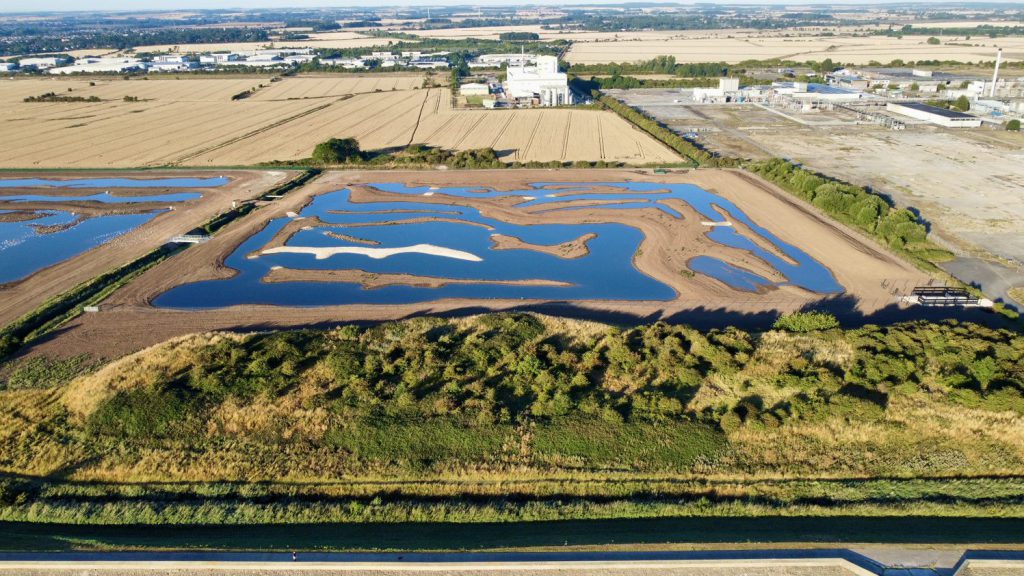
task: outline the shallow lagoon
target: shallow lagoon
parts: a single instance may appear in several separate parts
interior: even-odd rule
[[[22,279],[39,270],[75,256],[124,234],[152,219],[158,212],[139,214],[115,214],[84,218],[63,210],[36,210],[36,218],[17,222],[0,222],[0,284]],[[221,186],[231,181],[225,177],[209,178],[165,178],[143,179],[117,178],[93,178],[64,180],[46,179],[0,179],[0,188],[29,187],[47,187],[80,189],[103,188],[188,188]],[[174,203],[201,198],[200,192],[168,192],[159,194],[121,197],[102,192],[72,196],[26,194],[7,196],[0,195],[0,202],[6,202],[9,209],[21,202],[34,202],[61,203],[81,201],[108,204],[124,204],[144,202]],[[50,233],[40,233],[37,228],[57,228]]]
[[[211,178],[168,178],[146,179],[116,178],[95,178],[62,180],[58,179],[40,179],[36,178],[20,179],[0,179],[0,188],[31,187],[80,188],[148,188],[153,187],[180,188],[217,187],[227,184],[231,180],[226,177],[213,177]]]
[[[72,257],[109,241],[145,223],[154,217],[156,213],[99,216],[74,224],[77,217],[68,212],[57,211],[42,214],[39,218],[29,221],[0,223],[0,283],[6,283],[24,278],[41,269]],[[62,226],[72,224],[71,228],[41,235],[34,226]]]
[[[390,304],[422,302],[444,298],[517,298],[567,300],[670,300],[676,296],[674,289],[639,272],[631,261],[644,236],[638,229],[618,223],[521,226],[487,218],[471,207],[417,202],[425,194],[464,197],[526,196],[520,207],[577,200],[613,200],[617,202],[588,208],[619,210],[654,207],[675,218],[682,215],[660,200],[673,198],[685,201],[709,221],[724,221],[716,206],[776,247],[787,258],[781,258],[748,240],[731,227],[715,227],[708,234],[713,241],[750,251],[766,260],[792,283],[823,294],[843,291],[827,269],[801,251],[785,243],[747,218],[737,206],[696,186],[637,183],[537,183],[530,189],[509,192],[464,188],[407,187],[401,184],[371,184],[377,189],[411,196],[409,201],[352,203],[348,189],[318,196],[300,213],[302,217],[316,216],[331,226],[298,231],[286,246],[308,248],[349,246],[367,248],[394,248],[428,244],[465,252],[480,258],[476,261],[421,254],[398,254],[377,260],[360,254],[338,254],[318,260],[311,254],[277,253],[246,257],[262,248],[290,219],[272,220],[264,230],[245,241],[224,263],[240,272],[231,279],[200,282],[176,287],[154,300],[157,307],[202,308],[254,303],[309,306],[355,303]],[[572,286],[518,286],[487,284],[458,284],[435,288],[392,286],[368,290],[352,283],[264,283],[260,280],[274,267],[327,270],[358,269],[373,273],[389,273],[496,281],[541,279],[568,283]],[[590,255],[571,260],[530,250],[491,250],[493,233],[517,237],[528,243],[552,245],[572,240],[589,233],[599,235],[588,243]],[[710,257],[700,257],[690,261],[695,272],[712,276],[738,289],[752,291],[773,282]],[[328,231],[378,243],[373,246],[327,236]],[[587,192],[593,186],[623,188],[622,194]],[[458,222],[406,222],[422,217],[444,217]],[[552,210],[574,210],[582,206],[552,207]],[[361,226],[385,221],[390,225]],[[562,186],[558,189],[542,189],[546,186]]]

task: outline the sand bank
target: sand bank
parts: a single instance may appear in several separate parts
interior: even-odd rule
[[[568,287],[573,284],[542,279],[508,280],[462,279],[402,274],[373,273],[358,269],[324,270],[274,268],[260,281],[268,283],[307,282],[349,283],[360,284],[363,289],[372,289],[398,285],[428,288],[439,288],[449,285],[458,284]]]
[[[367,256],[374,259],[383,259],[394,255],[411,253],[429,255],[476,262],[480,262],[483,259],[471,253],[429,244],[418,244],[409,246],[390,248],[378,248],[345,246],[331,247],[284,246],[263,250],[261,254],[275,254],[288,253],[313,255],[317,260],[323,260],[339,254],[355,254]]]
[[[493,242],[491,250],[505,250],[524,249],[549,254],[560,258],[575,259],[586,256],[590,253],[588,245],[589,241],[597,237],[596,233],[589,233],[572,240],[558,244],[550,245],[545,245],[528,243],[517,237],[499,234],[490,235]]]

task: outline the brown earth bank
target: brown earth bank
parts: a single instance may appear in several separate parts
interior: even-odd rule
[[[598,236],[591,232],[573,240],[553,245],[543,245],[528,243],[517,237],[498,234],[491,235],[493,243],[491,250],[509,250],[520,249],[536,251],[567,259],[574,259],[586,256],[590,253],[587,243]]]
[[[147,223],[111,241],[71,258],[38,271],[27,278],[0,286],[0,326],[6,325],[34,309],[48,299],[82,283],[134,260],[163,245],[173,236],[185,233],[229,210],[234,202],[250,200],[291,178],[298,176],[299,172],[235,170],[230,171],[176,170],[148,170],[136,172],[63,172],[29,171],[16,173],[16,178],[142,178],[146,179],[227,176],[231,182],[219,187],[179,189],[201,193],[202,198],[175,203],[174,210],[166,210],[167,203],[146,203],[112,206],[91,202],[17,203],[19,210],[64,210],[91,215],[105,214],[115,210],[137,211],[157,209],[164,210]],[[33,188],[34,194],[44,190],[48,194],[57,188]]]
[[[405,274],[375,273],[357,269],[326,270],[280,268],[273,268],[261,281],[269,283],[304,282],[332,282],[360,284],[364,289],[371,289],[397,285],[433,288],[454,284],[495,285],[530,286],[569,286],[569,283],[539,279],[513,280],[458,279]]]
[[[897,306],[894,292],[930,282],[930,277],[853,230],[835,222],[771,184],[742,171],[722,170],[679,171],[661,176],[644,170],[593,170],[396,171],[387,173],[354,171],[328,172],[300,189],[232,223],[211,241],[194,247],[153,268],[105,300],[102,313],[81,316],[68,323],[56,335],[36,347],[37,353],[61,356],[82,353],[111,358],[184,334],[214,330],[246,331],[332,325],[356,321],[383,321],[428,314],[463,315],[495,310],[534,310],[546,313],[624,323],[665,320],[702,325],[764,326],[779,314],[812,306],[825,306],[852,322],[922,316],[924,312]],[[782,278],[763,261],[747,252],[711,242],[697,212],[682,203],[672,204],[685,218],[674,218],[657,209],[551,211],[555,204],[546,204],[543,211],[517,209],[518,198],[453,199],[439,194],[416,197],[418,203],[471,204],[487,217],[519,224],[556,223],[619,222],[641,229],[645,237],[633,262],[639,270],[677,290],[677,297],[668,301],[566,301],[455,299],[400,305],[340,305],[312,308],[265,305],[241,305],[217,309],[174,310],[154,308],[149,302],[167,290],[184,283],[231,277],[237,272],[222,263],[241,243],[263,229],[270,220],[297,213],[317,195],[350,187],[353,201],[409,200],[408,195],[390,194],[372,188],[369,184],[385,180],[415,186],[479,186],[481,181],[498,190],[527,190],[530,182],[595,182],[632,181],[694,184],[730,200],[783,241],[795,245],[829,268],[847,292],[840,297],[827,297],[784,285],[755,293],[738,291],[712,278],[690,272],[685,264],[696,255],[711,255],[776,281]],[[959,311],[961,319],[975,313]]]
[[[14,210],[16,211],[4,212],[0,212],[0,223],[10,223],[32,221],[40,218],[44,216],[34,211],[30,211]],[[7,209],[5,208],[0,208],[0,211]]]

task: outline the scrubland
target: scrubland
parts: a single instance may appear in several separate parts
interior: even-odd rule
[[[970,324],[922,322],[852,330],[828,329],[814,317],[794,316],[779,329],[757,334],[731,329],[704,332],[663,323],[622,330],[599,324],[525,315],[500,314],[456,320],[420,319],[363,327],[240,335],[221,333],[183,337],[94,370],[86,359],[36,360],[8,367],[0,414],[0,519],[73,523],[248,523],[348,521],[494,521],[677,516],[1022,516],[1024,340],[1019,334]]]

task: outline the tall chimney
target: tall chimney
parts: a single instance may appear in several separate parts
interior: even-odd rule
[[[1000,47],[997,52],[997,56],[993,75],[992,82],[989,93],[989,97],[994,98],[995,96],[996,86],[998,78],[999,69],[1001,62],[1001,58],[1002,50]]]

